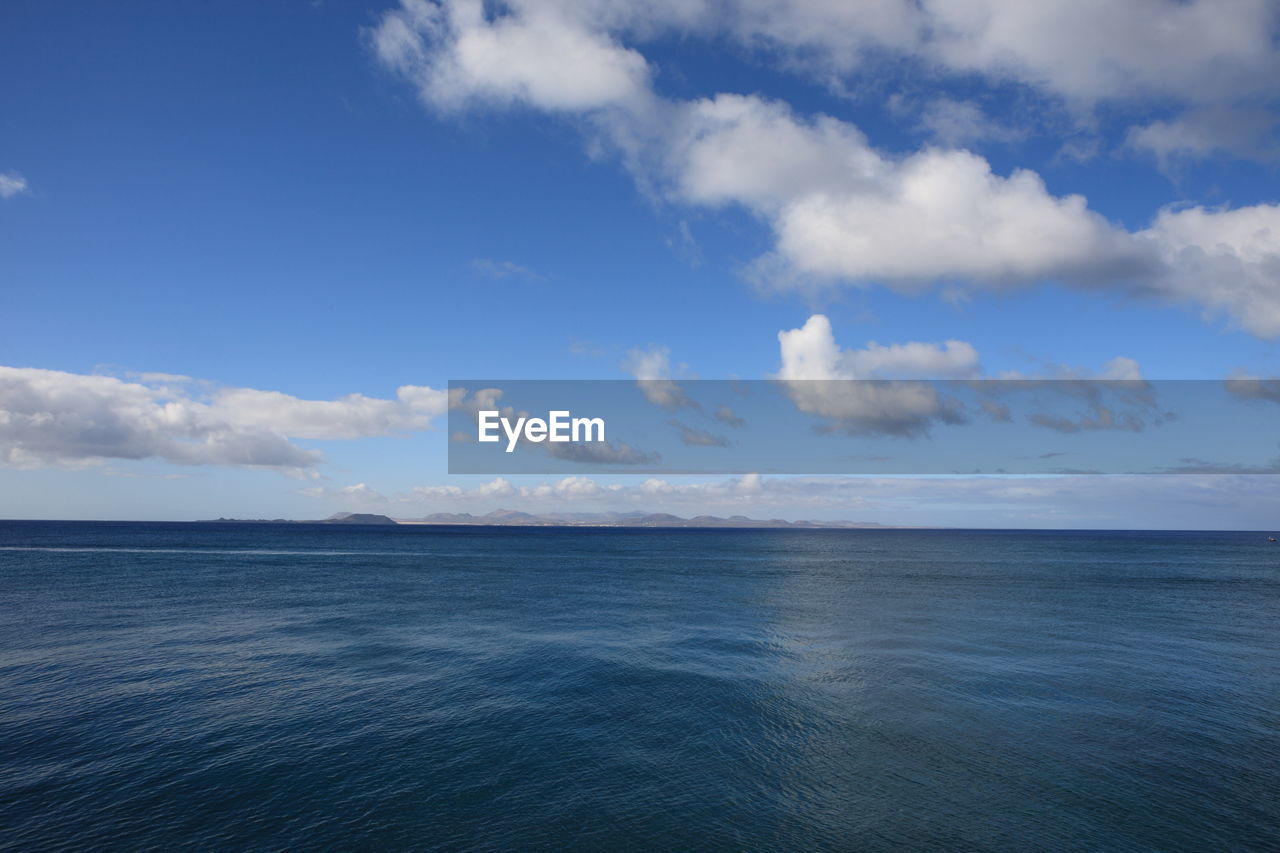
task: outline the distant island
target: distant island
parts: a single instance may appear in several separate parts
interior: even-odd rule
[[[285,523],[318,524],[379,525],[394,525],[400,523],[385,515],[362,513],[343,513],[336,514],[325,519],[311,520],[299,520],[278,518],[274,519],[252,519],[222,518],[201,520],[201,523]]]
[[[438,513],[414,519],[394,519],[385,515],[364,513],[338,513],[325,519],[311,520],[217,518],[204,523],[288,523],[366,525],[440,525],[507,526],[602,527],[699,528],[869,529],[890,529],[891,526],[872,522],[788,520],[780,519],[759,520],[740,515],[725,517],[702,515],[686,518],[666,513],[629,512],[532,514],[520,511],[500,509],[482,515],[467,513]]]

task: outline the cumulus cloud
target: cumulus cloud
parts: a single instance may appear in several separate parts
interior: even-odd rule
[[[1280,207],[1264,204],[1235,209],[1197,207],[1161,210],[1148,228],[1130,233],[1091,210],[1082,195],[1054,196],[1036,173],[1025,169],[999,176],[985,159],[971,152],[930,148],[904,158],[892,158],[873,149],[855,127],[828,117],[802,119],[782,104],[750,96],[724,95],[680,106],[687,119],[675,123],[662,159],[668,192],[685,201],[708,205],[741,204],[771,225],[775,247],[755,263],[755,277],[767,286],[784,289],[829,284],[887,287],[913,293],[941,283],[977,289],[1003,290],[1048,282],[1089,290],[1102,289],[1201,307],[1208,318],[1223,316],[1257,336],[1280,336]]]
[[[576,498],[593,497],[605,490],[590,477],[578,476],[571,476],[562,479],[552,484],[543,484],[527,490],[526,494],[534,498],[558,497],[565,498]]]
[[[28,192],[28,184],[25,178],[19,174],[10,172],[12,173],[0,173],[0,198],[6,199],[21,194]]]
[[[449,409],[461,411],[476,419],[481,410],[497,410],[505,417],[512,417],[515,413],[514,408],[510,406],[502,407],[500,402],[504,394],[503,389],[493,388],[484,388],[473,390],[463,387],[452,387],[447,393],[447,404]]]
[[[408,0],[382,18],[372,37],[382,62],[413,80],[429,104],[439,109],[515,104],[582,117],[598,150],[614,149],[644,189],[693,206],[742,206],[771,226],[775,245],[754,266],[754,277],[771,287],[884,286],[912,293],[937,284],[999,290],[1048,282],[1191,304],[1265,338],[1280,335],[1280,219],[1274,206],[1160,211],[1149,228],[1132,233],[1100,216],[1081,195],[1055,195],[1032,170],[998,174],[981,155],[937,147],[898,157],[874,149],[857,127],[829,116],[801,117],[784,104],[757,96],[725,94],[688,101],[665,100],[653,91],[644,57],[622,42],[668,32],[729,36],[803,54],[830,69],[851,71],[887,50],[946,71],[1026,84],[1082,104],[1118,98],[1165,97],[1205,111],[1224,101],[1271,97],[1280,61],[1273,39],[1276,11],[1267,1],[1137,0],[1131,4],[970,0],[922,4],[894,0],[844,7],[839,4],[735,2],[511,2],[485,8],[480,2]],[[973,110],[953,104],[934,117],[954,129],[974,119]]]
[[[1280,334],[1280,204],[1263,204],[1235,209],[1195,207],[1162,210],[1151,227],[1137,235],[1155,245],[1162,259],[1162,270],[1149,286],[1170,297],[1201,305],[1206,312],[1228,315],[1244,329],[1260,337],[1273,338]]]
[[[274,468],[296,473],[312,468],[324,458],[319,451],[298,446],[290,439],[341,439],[428,429],[433,418],[445,411],[446,393],[419,386],[402,386],[393,401],[353,394],[335,401],[305,400],[277,392],[232,388],[208,390],[203,384],[165,374],[149,374],[150,378],[127,381],[115,377],[26,368],[0,367],[0,462],[23,467],[94,464],[106,459],[160,459],[179,464],[205,464]]]
[[[785,379],[898,379],[921,378],[946,379],[976,377],[981,371],[977,350],[967,342],[952,339],[940,344],[913,342],[903,344],[883,345],[872,341],[859,350],[842,350],[836,342],[830,321],[825,315],[814,314],[801,328],[779,332],[782,366],[778,376]]]
[[[782,104],[751,97],[722,95],[683,107],[693,118],[679,126],[680,140],[667,151],[665,165],[670,191],[683,200],[707,205],[742,204],[772,225],[775,248],[756,263],[756,276],[770,286],[783,288],[841,282],[858,286],[884,285],[911,293],[942,282],[999,290],[1052,281],[1087,290],[1106,288],[1129,294],[1200,306],[1209,317],[1224,315],[1248,331],[1267,338],[1280,332],[1280,208],[1264,204],[1236,209],[1162,209],[1148,228],[1133,233],[1117,227],[1089,208],[1082,195],[1054,196],[1035,172],[1019,169],[1007,177],[996,174],[984,158],[966,151],[929,149],[898,160],[879,154],[854,127],[828,117],[803,120]]]
[[[1149,252],[1088,208],[1083,196],[1055,197],[1033,171],[1019,170],[1006,178],[994,173],[984,158],[965,151],[926,150],[886,169],[882,180],[866,192],[810,194],[792,199],[773,221],[777,237],[776,259],[785,262],[784,272],[862,284],[877,281],[895,282],[901,289],[912,290],[941,280],[962,279],[979,285],[1000,288],[1047,280],[1079,284],[1148,274],[1154,261]]]
[[[1028,415],[1029,423],[1061,432],[1105,430],[1139,431],[1175,418],[1159,408],[1154,386],[1142,378],[1139,362],[1127,357],[1111,358],[1100,371],[1054,364],[1037,373],[1004,372],[997,381],[984,380],[978,354],[971,344],[953,339],[940,344],[916,342],[888,345],[871,342],[861,349],[842,349],[836,341],[829,318],[816,313],[802,327],[779,332],[781,367],[774,377],[798,409],[828,420],[825,429],[856,435],[881,434],[912,437],[926,434],[933,425],[968,423],[970,415],[964,404],[946,394],[946,380],[983,380],[965,383],[965,387],[979,396],[973,410],[996,422],[1012,422],[1010,399],[1044,408]],[[1068,415],[1060,411],[1065,404],[1077,409]],[[945,380],[940,383],[905,381],[921,380]]]
[[[837,345],[829,319],[816,313],[800,328],[779,332],[782,366],[775,376],[798,409],[828,420],[828,428],[856,435],[876,433],[905,436],[923,435],[935,423],[960,423],[965,417],[958,406],[927,383],[893,381],[889,378],[948,378],[974,376],[979,369],[977,353],[969,343],[951,340],[941,345],[917,343],[883,346],[873,343],[863,350],[844,351]],[[846,380],[878,380],[852,383]]]

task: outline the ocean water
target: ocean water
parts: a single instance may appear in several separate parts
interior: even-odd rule
[[[0,848],[16,850],[231,850],[396,849],[477,851],[1280,850],[1280,547],[1253,533],[1176,533],[542,529],[0,522]]]

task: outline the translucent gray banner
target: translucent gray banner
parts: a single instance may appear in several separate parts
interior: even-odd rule
[[[1280,473],[1280,381],[1247,378],[1224,380],[460,380],[450,381],[449,468],[451,474],[725,473],[824,474],[1095,474]]]

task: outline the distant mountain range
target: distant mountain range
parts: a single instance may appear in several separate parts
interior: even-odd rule
[[[741,515],[725,517],[702,515],[686,518],[666,513],[624,512],[588,513],[558,513],[534,514],[518,511],[500,509],[480,516],[467,513],[438,513],[417,519],[401,519],[400,524],[422,524],[528,526],[634,527],[737,528],[879,528],[885,526],[876,523],[840,521],[788,521],[781,519],[754,519]]]
[[[308,521],[295,521],[284,519],[244,519],[222,518],[212,520],[208,523],[301,523],[387,525],[397,524],[418,525],[532,526],[615,527],[686,528],[788,528],[811,529],[858,529],[883,528],[887,526],[869,522],[828,521],[788,521],[781,519],[759,520],[740,515],[725,517],[706,515],[687,518],[665,513],[630,512],[533,514],[520,511],[499,509],[483,515],[467,513],[438,513],[415,519],[394,519],[384,515],[364,513],[338,513],[325,519]]]

